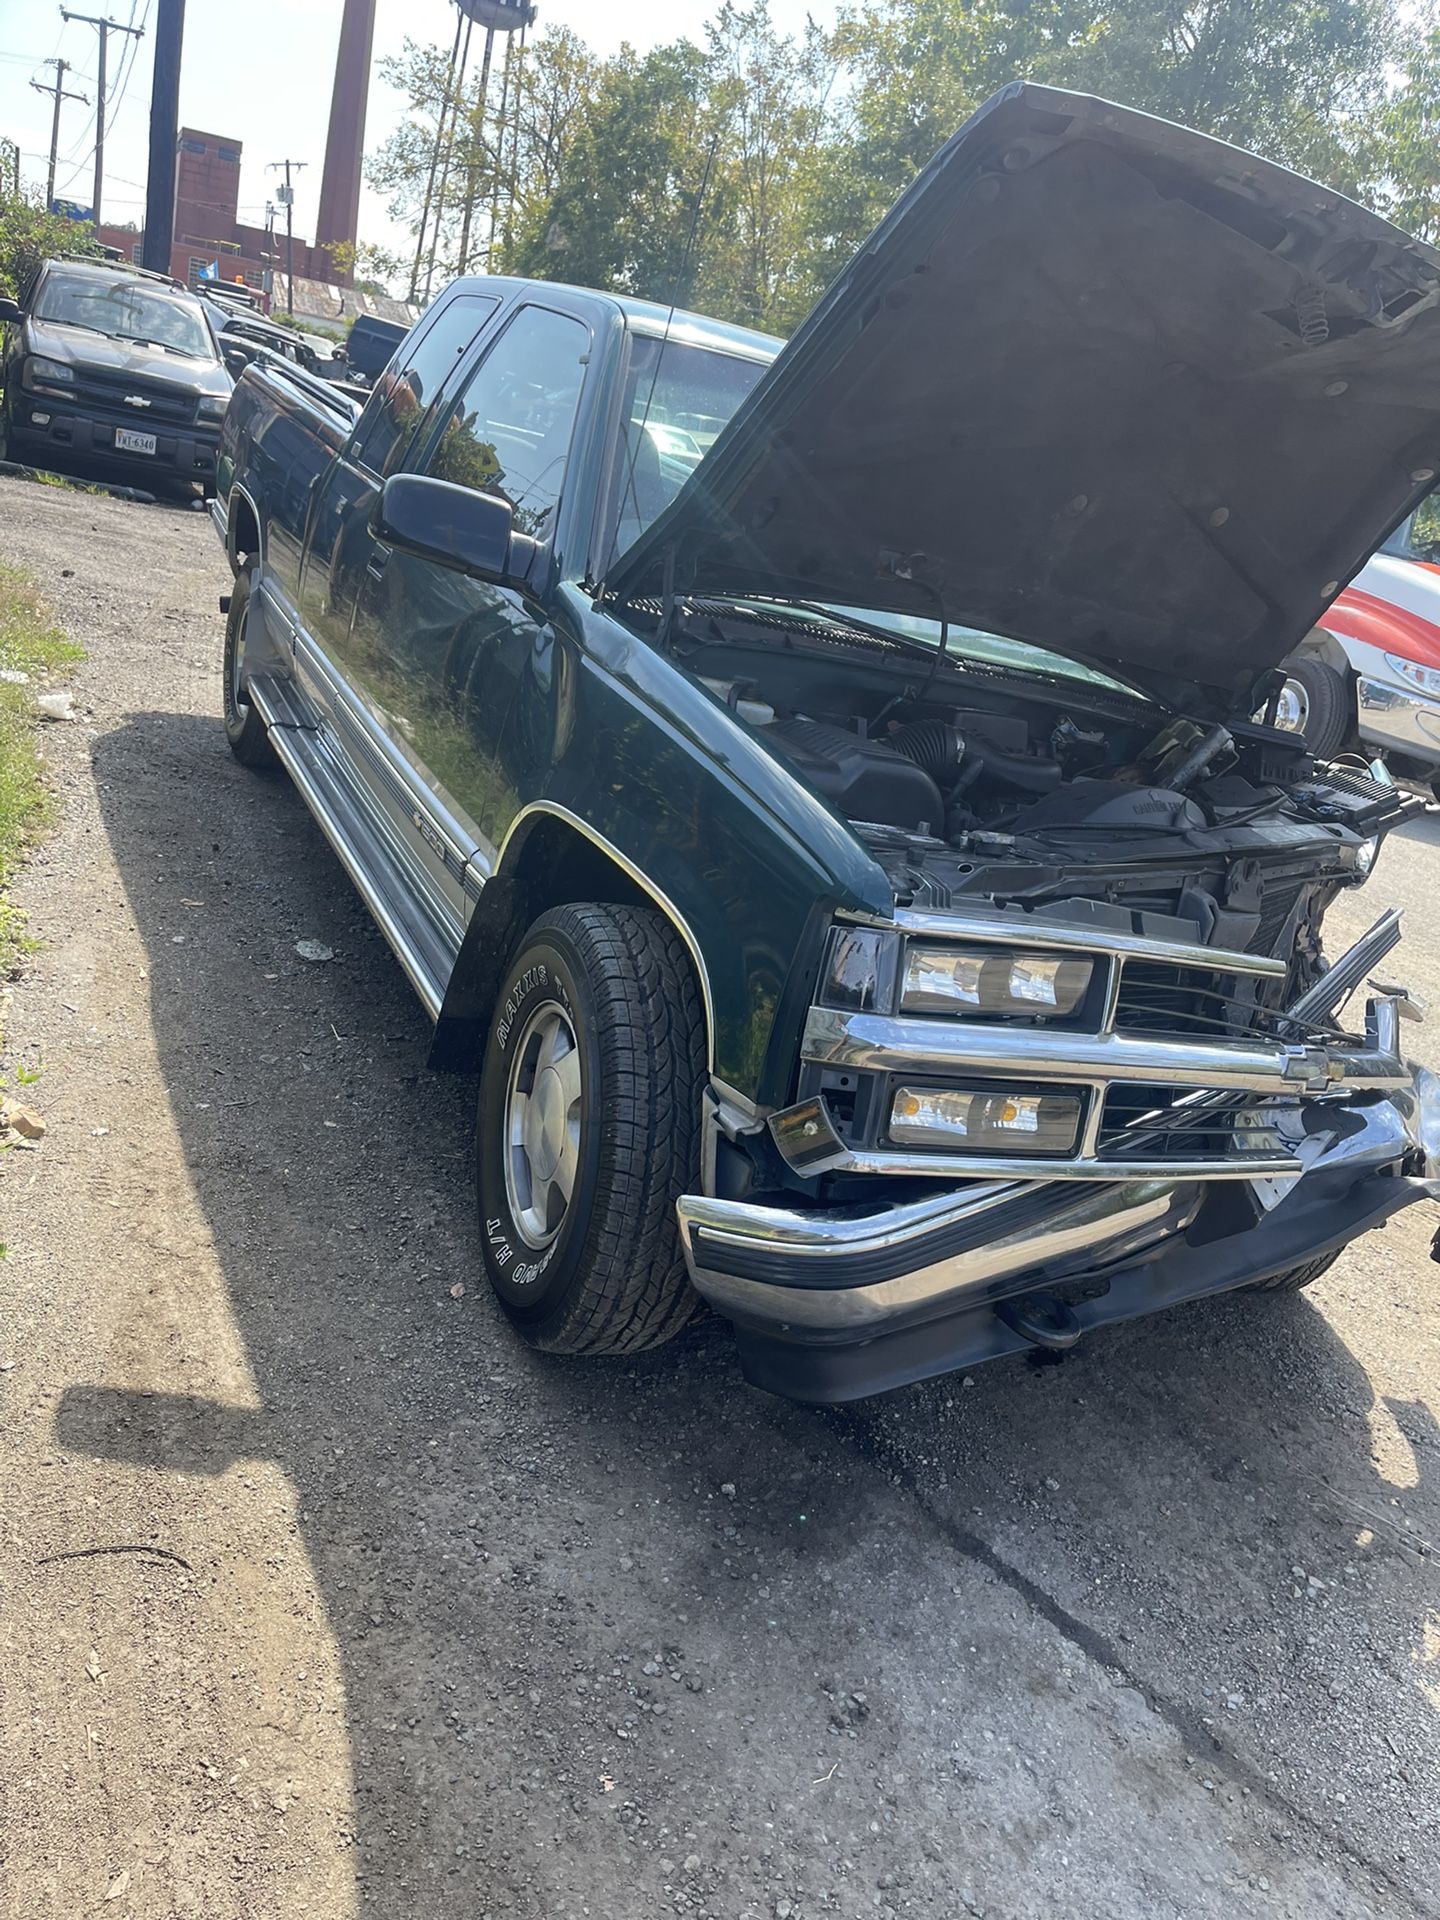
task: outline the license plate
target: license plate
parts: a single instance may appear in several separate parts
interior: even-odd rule
[[[152,433],[146,433],[128,429],[116,429],[115,444],[117,451],[126,451],[154,456],[157,449],[157,436]]]

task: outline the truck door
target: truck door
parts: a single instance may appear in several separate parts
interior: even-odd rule
[[[377,386],[338,457],[317,481],[300,577],[298,605],[306,658],[298,664],[301,677],[320,710],[329,712],[338,683],[347,679],[349,638],[360,575],[366,560],[365,528],[386,473],[399,464],[422,429],[437,395],[500,304],[496,297],[465,294],[444,301],[410,338],[411,353],[399,370],[390,369]]]
[[[517,806],[497,762],[500,735],[521,666],[543,640],[543,615],[524,595],[386,547],[366,528],[354,620],[347,655],[362,691],[433,798],[430,820],[413,822],[413,832],[470,839],[482,877],[492,867],[496,843]],[[590,328],[573,316],[534,303],[522,306],[451,387],[403,466],[452,483],[499,494],[513,506],[515,530],[543,542],[553,533],[591,340]]]

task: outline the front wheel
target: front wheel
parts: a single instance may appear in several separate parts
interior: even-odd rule
[[[1351,687],[1347,676],[1314,655],[1302,654],[1284,664],[1285,679],[1276,719],[1282,728],[1302,735],[1310,752],[1319,759],[1331,759],[1344,748],[1352,733],[1354,721]]]
[[[700,1304],[686,1276],[675,1216],[676,1197],[696,1187],[705,1063],[703,1013],[689,956],[670,923],[651,909],[590,903],[553,909],[533,923],[508,969],[492,1019],[478,1095],[476,1164],[482,1255],[490,1283],[508,1316],[530,1345],[561,1353],[630,1353],[663,1344],[684,1328]]]
[[[223,717],[227,740],[237,760],[253,769],[268,769],[277,763],[264,720],[246,696],[244,681],[247,625],[250,615],[253,575],[247,571],[236,578],[227,615],[223,657]]]

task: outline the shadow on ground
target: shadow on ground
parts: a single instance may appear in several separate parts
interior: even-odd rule
[[[716,1912],[732,1913],[801,1870],[817,1821],[857,1848],[882,1821],[912,1857],[950,1849],[982,1725],[1007,1740],[1035,1675],[974,1656],[963,1717],[940,1732],[923,1717],[937,1662],[1000,1602],[1124,1673],[1208,1767],[1277,1797],[1282,1825],[1344,1833],[1377,1870],[1423,1887],[1435,1838],[1410,1819],[1435,1754],[1423,1669],[1427,1566],[1412,1528],[1434,1518],[1436,1431],[1422,1405],[1378,1407],[1366,1372],[1308,1299],[1237,1297],[1103,1335],[1057,1368],[1009,1362],[833,1416],[771,1402],[741,1384],[724,1329],[713,1323],[640,1364],[558,1364],[521,1351],[490,1304],[473,1253],[467,1131],[473,1086],[425,1073],[425,1018],[296,795],[231,764],[213,719],[146,712],[95,744],[95,772],[111,840],[149,956],[153,1024],[175,1120],[259,1389],[260,1411],[97,1385],[71,1388],[57,1413],[63,1446],[176,1474],[218,1475],[245,1458],[275,1458],[294,1484],[317,1584],[344,1662],[359,1879],[384,1911],[422,1915],[636,1911],[697,1827]],[[766,1771],[794,1750],[847,1757],[865,1792],[822,1813]],[[1417,1483],[1404,1496],[1371,1462],[1371,1422],[1383,1415],[1407,1435]],[[335,948],[333,965],[306,968],[293,943],[308,935]],[[205,899],[208,910],[177,946],[178,895]],[[1385,1835],[1410,1828],[1410,1862],[1395,1862]]]

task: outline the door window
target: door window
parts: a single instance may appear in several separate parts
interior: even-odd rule
[[[434,477],[500,496],[514,507],[516,530],[539,540],[549,535],[563,482],[590,336],[581,322],[542,307],[523,307],[468,378],[448,408],[426,467]]]
[[[352,444],[352,456],[375,474],[385,475],[402,462],[430,406],[462,356],[472,344],[499,304],[497,298],[465,295],[450,300],[436,312],[429,325],[419,330],[413,346],[400,351],[409,358],[393,363],[378,377],[374,393],[368,402]]]

